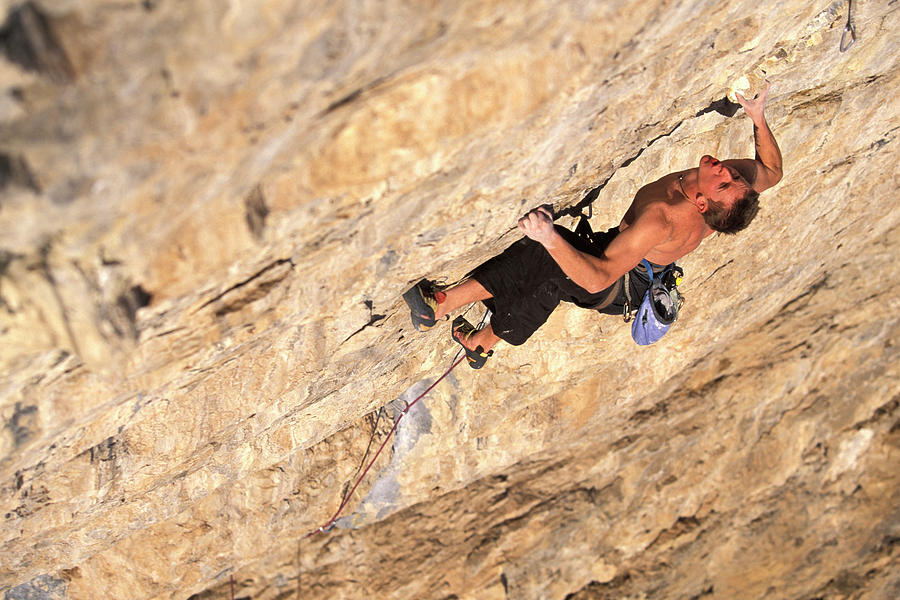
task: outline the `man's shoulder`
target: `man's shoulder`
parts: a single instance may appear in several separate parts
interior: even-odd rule
[[[635,212],[635,222],[641,221],[645,227],[654,229],[658,232],[665,232],[663,244],[674,242],[678,243],[686,238],[702,237],[706,232],[707,228],[701,214],[697,211],[696,206],[692,203],[681,193],[663,195],[648,197],[639,210]]]
[[[670,223],[678,217],[690,204],[683,195],[672,193],[668,186],[662,186],[651,193],[646,194],[636,202],[634,214],[636,219],[652,220],[664,223]]]

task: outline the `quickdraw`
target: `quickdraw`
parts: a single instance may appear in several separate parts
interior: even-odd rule
[[[848,18],[840,42],[840,53],[846,52],[849,48],[853,46],[856,40],[855,28],[852,20],[853,4],[853,0],[848,0]]]

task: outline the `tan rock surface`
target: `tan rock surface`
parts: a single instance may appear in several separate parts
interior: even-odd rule
[[[263,598],[900,598],[898,472],[900,441],[897,165],[898,5],[890,0],[854,4],[857,42],[846,54],[838,51],[847,3],[657,2],[202,2],[83,0],[27,3],[0,0],[0,232],[0,593],[6,598],[231,598]],[[543,202],[563,209],[594,196],[594,228],[614,225],[640,185],[710,153],[725,157],[753,154],[752,129],[742,112],[729,119],[708,108],[746,80],[752,90],[767,77],[773,82],[768,115],[785,156],[785,179],[763,197],[763,212],[743,235],[710,238],[684,262],[687,305],[675,329],[655,347],[637,348],[621,320],[563,306],[524,347],[502,346],[483,372],[459,367],[403,419],[394,443],[364,480],[335,531],[300,540],[332,515],[355,478],[373,433],[380,444],[395,412],[449,367],[455,350],[444,325],[424,335],[412,331],[399,294],[422,275],[456,279],[515,239],[515,218]]]

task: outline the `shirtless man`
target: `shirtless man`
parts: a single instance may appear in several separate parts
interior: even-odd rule
[[[640,262],[646,258],[655,268],[672,263],[697,248],[703,239],[715,232],[733,234],[747,227],[758,211],[758,194],[778,183],[782,177],[782,156],[764,115],[770,83],[751,101],[738,95],[738,100],[754,124],[756,159],[719,160],[704,154],[697,167],[669,174],[640,188],[618,227],[606,233],[600,245],[587,245],[570,231],[553,224],[552,215],[542,207],[531,211],[517,222],[525,237],[474,270],[462,284],[441,291],[424,279],[404,294],[414,324],[418,330],[428,329],[458,307],[481,301],[493,311],[490,323],[477,331],[460,316],[453,322],[452,337],[465,348],[470,367],[481,368],[500,338],[514,345],[522,344],[544,322],[561,300],[610,314],[621,314],[626,298],[641,298],[650,281]],[[622,278],[629,271],[630,296],[622,287]]]

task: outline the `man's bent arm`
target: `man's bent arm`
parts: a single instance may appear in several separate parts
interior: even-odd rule
[[[773,186],[779,182],[783,176],[781,151],[763,115],[758,121],[754,120],[754,133],[756,152],[755,160],[764,167],[753,187],[759,192]]]
[[[783,176],[782,159],[781,151],[765,118],[764,111],[770,85],[767,81],[766,86],[754,100],[747,100],[738,94],[738,99],[753,123],[756,154],[755,159],[757,164],[756,177],[752,187],[755,191],[760,192],[773,186],[779,182]]]
[[[668,237],[665,221],[657,216],[644,214],[630,227],[617,235],[605,250],[602,258],[579,251],[566,241],[555,229],[548,213],[539,208],[520,219],[519,225],[528,237],[542,244],[564,273],[575,283],[591,293],[597,293],[609,287],[627,271],[636,266],[649,250]]]

